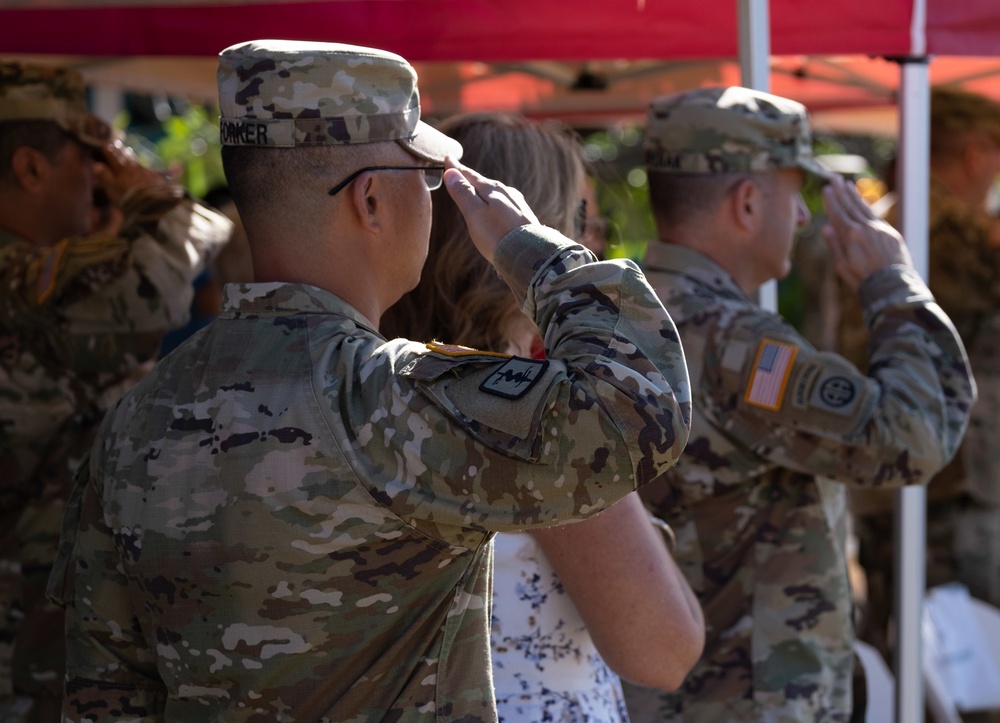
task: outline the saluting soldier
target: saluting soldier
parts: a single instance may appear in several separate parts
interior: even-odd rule
[[[67,606],[70,658],[64,714],[71,720],[112,721],[126,705],[135,717],[191,721],[496,720],[489,660],[489,597],[493,532],[546,526],[594,515],[675,464],[688,435],[690,405],[684,356],[672,321],[634,263],[594,262],[589,250],[537,222],[520,193],[458,164],[461,146],[421,121],[415,71],[402,57],[376,49],[334,44],[263,40],[232,46],[220,55],[219,80],[224,168],[250,242],[256,283],[226,286],[223,313],[213,326],[174,351],[108,415],[90,460],[81,469],[73,511],[66,516],[62,570],[53,575],[50,593]],[[383,311],[417,283],[427,253],[432,190],[443,181],[465,216],[474,244],[498,272],[546,339],[546,360],[381,337],[376,328]]]
[[[924,483],[954,455],[976,393],[961,339],[913,268],[902,237],[873,214],[851,186],[815,163],[806,111],[800,103],[743,87],[700,89],[655,99],[650,105],[645,144],[651,203],[660,238],[649,246],[644,265],[650,281],[679,327],[690,368],[694,413],[691,437],[681,463],[640,493],[677,533],[675,558],[704,606],[706,627],[706,651],[677,694],[632,688],[625,692],[633,720],[701,722],[848,721],[852,713],[852,615],[844,548],[845,486],[885,488]],[[810,220],[800,191],[807,172],[829,180],[822,194],[829,219],[823,230],[838,274],[858,294],[872,338],[871,362],[863,371],[836,354],[817,351],[780,316],[757,307],[750,297],[764,282],[787,275],[796,231]]]

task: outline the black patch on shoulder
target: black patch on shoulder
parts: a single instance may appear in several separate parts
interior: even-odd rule
[[[819,394],[823,402],[830,407],[842,407],[850,403],[856,395],[856,390],[852,381],[846,377],[840,376],[832,376],[825,380],[820,387]]]
[[[482,382],[478,389],[484,392],[509,399],[518,399],[524,396],[543,375],[549,363],[547,360],[538,360],[513,357]]]

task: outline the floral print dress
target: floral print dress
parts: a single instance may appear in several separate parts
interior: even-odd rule
[[[526,533],[497,534],[494,541],[494,565],[491,639],[493,674],[500,723],[628,723],[620,679],[607,666],[598,652],[575,606],[563,589],[560,580],[532,536]]]

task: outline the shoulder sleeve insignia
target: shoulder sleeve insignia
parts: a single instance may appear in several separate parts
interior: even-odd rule
[[[543,375],[549,363],[547,360],[536,360],[513,357],[487,377],[480,385],[479,389],[484,392],[509,399],[518,399],[524,396]]]
[[[835,374],[830,374],[820,378],[810,400],[810,406],[845,416],[852,415],[860,397],[855,383],[847,376]]]
[[[795,408],[803,410],[808,408],[809,404],[809,394],[813,387],[813,384],[822,370],[822,365],[815,361],[808,361],[804,365],[800,365],[800,370],[796,375],[795,379],[791,382],[792,388],[791,403]]]
[[[37,302],[40,306],[49,298],[55,289],[58,270],[59,265],[68,246],[69,240],[65,239],[49,250],[43,261],[37,287]]]
[[[484,351],[459,345],[447,344],[433,341],[426,344],[427,348],[432,351],[438,353],[448,356],[468,356],[472,355],[479,356],[489,356],[503,358],[511,358],[511,355],[488,351]]]
[[[744,396],[744,400],[749,404],[775,411],[780,410],[785,389],[793,367],[793,363],[798,351],[798,347],[765,338],[761,341]]]

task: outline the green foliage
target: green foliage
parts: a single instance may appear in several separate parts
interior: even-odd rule
[[[642,164],[641,146],[642,140],[641,129],[633,126],[619,126],[585,135],[584,144],[585,153],[595,176],[598,202],[601,214],[610,220],[609,236],[605,254],[609,258],[629,258],[638,263],[642,260],[647,242],[655,237],[655,225],[649,207],[646,174]]]
[[[162,124],[163,135],[155,144],[156,152],[169,174],[185,187],[193,197],[202,198],[212,189],[226,184],[222,168],[218,121],[215,113],[210,114],[206,107],[192,106],[182,115],[173,115],[166,119]]]

